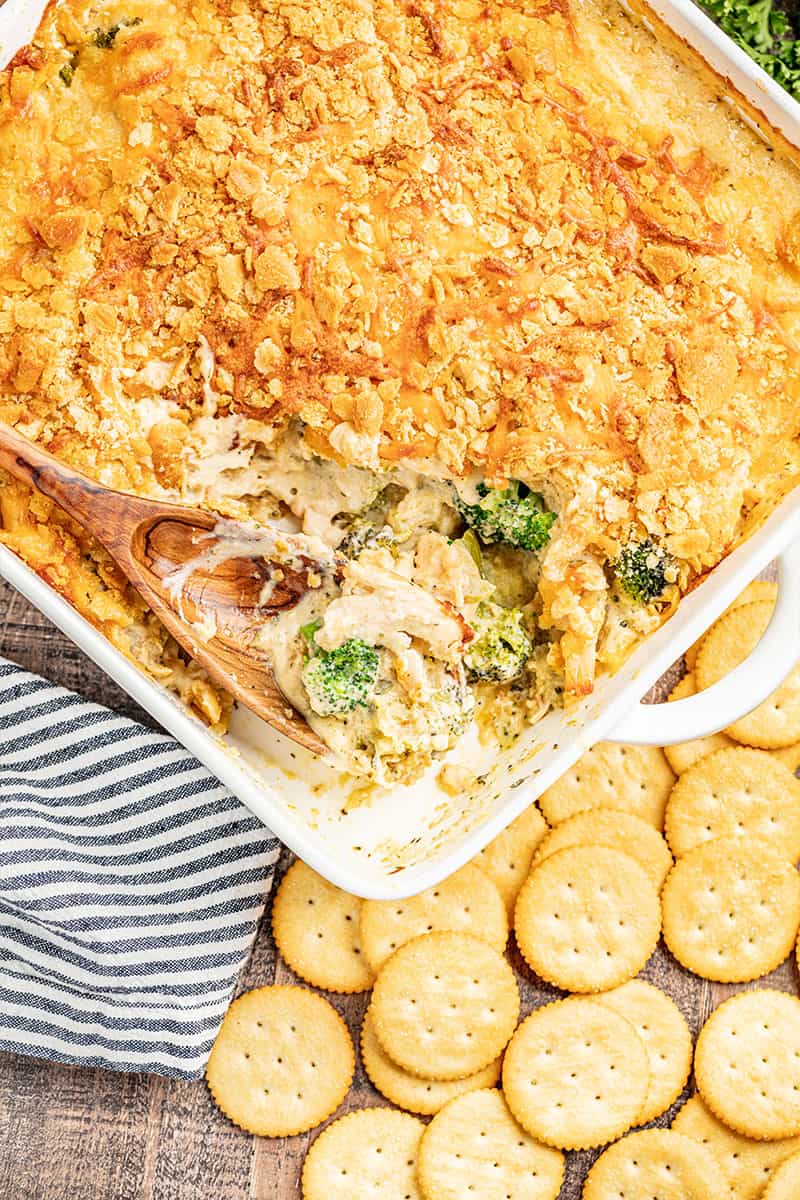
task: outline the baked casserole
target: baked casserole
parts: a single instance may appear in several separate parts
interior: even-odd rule
[[[552,707],[585,695],[671,613],[681,596],[765,518],[800,477],[800,175],[795,164],[758,137],[723,99],[719,82],[609,0],[292,3],[288,0],[54,0],[35,37],[0,75],[0,417],[102,483],[144,495],[183,500],[259,527],[282,521],[340,567],[263,633],[281,689],[350,770],[385,783],[414,780],[477,722],[482,735],[506,742]],[[0,537],[127,654],[221,730],[231,702],[171,640],[103,551],[50,502],[3,477]]]

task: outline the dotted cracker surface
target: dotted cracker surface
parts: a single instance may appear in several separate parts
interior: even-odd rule
[[[343,1102],[352,1081],[355,1061],[352,1041],[343,1020],[326,999],[302,987],[276,986],[251,990],[232,1002],[223,1021],[206,1068],[206,1079],[215,1103],[237,1126],[260,1136],[283,1137],[309,1130],[323,1121]]]
[[[298,859],[286,873],[275,895],[272,913],[273,932],[278,950],[295,973],[314,986],[335,992],[350,993],[365,990],[373,984],[374,976],[361,949],[359,923],[362,901],[329,883]]]
[[[482,1070],[472,1075],[459,1079],[446,1081],[422,1078],[409,1073],[392,1061],[383,1049],[375,1032],[369,1008],[364,1017],[361,1034],[361,1055],[364,1068],[369,1078],[378,1091],[394,1104],[408,1111],[424,1115],[436,1114],[448,1101],[467,1092],[494,1086],[500,1078],[501,1061],[499,1057]]]
[[[774,969],[792,951],[800,920],[800,876],[795,868],[768,843],[731,836],[703,843],[677,860],[662,890],[663,930],[667,946],[682,965],[707,979],[740,983],[754,979]]]
[[[614,987],[638,974],[654,950],[659,937],[661,922],[659,898],[653,883],[635,859],[621,851],[604,846],[574,846],[559,851],[536,866],[521,890],[515,909],[515,929],[518,946],[526,961],[538,975],[557,986],[575,992],[595,992]]]
[[[553,828],[542,841],[534,856],[533,863],[537,865],[561,849],[577,845],[600,845],[621,848],[640,864],[659,893],[673,860],[664,838],[651,824],[634,815],[617,810],[593,809],[575,815]]]
[[[686,742],[664,747],[664,753],[673,771],[679,776],[698,761],[717,750],[736,744],[726,733],[720,732]],[[694,673],[690,670],[676,685],[669,694],[668,700],[672,701],[687,698],[698,693]]]
[[[764,1192],[762,1200],[796,1200],[800,1195],[800,1153],[782,1163],[770,1177],[768,1184]]]
[[[419,1119],[408,1114],[385,1108],[370,1108],[355,1111],[345,1115],[326,1128],[314,1142],[306,1157],[302,1174],[302,1192],[304,1200],[360,1200],[374,1196],[382,1200],[422,1200],[416,1177],[416,1159],[419,1142],[425,1126]]]
[[[377,972],[394,951],[413,938],[428,932],[448,930],[468,932],[485,940],[499,952],[504,950],[508,935],[508,922],[505,905],[496,886],[485,872],[473,864],[467,864],[444,881],[410,898],[394,901],[365,901],[362,905],[360,919],[360,936],[362,949],[372,969]]]
[[[713,1012],[700,1032],[695,1051],[695,1076],[699,1092],[712,1112],[728,1126],[756,1139],[775,1139],[793,1137],[800,1133],[800,999],[784,992],[763,989],[735,994]]]
[[[509,918],[513,915],[513,907],[520,888],[529,871],[534,853],[548,831],[548,825],[536,804],[530,806],[476,856],[474,862],[490,876],[504,900]]]
[[[673,1000],[658,988],[643,980],[634,979],[618,988],[596,996],[597,1002],[612,1009],[631,1023],[640,1037],[647,1052],[650,1077],[646,1099],[637,1117],[637,1124],[646,1124],[668,1109],[679,1096],[689,1076],[692,1061],[693,1041],[687,1022]]]
[[[611,1146],[596,1160],[585,1181],[582,1200],[721,1200],[720,1167],[712,1153],[700,1143],[669,1130],[654,1129],[634,1133]]]
[[[664,808],[675,777],[661,749],[657,747],[641,747],[622,744],[601,742],[594,746],[539,798],[539,804],[548,822],[554,826],[579,812],[595,808],[611,808],[630,812],[648,821],[659,830],[663,827]]]
[[[514,973],[504,957],[482,940],[465,933],[436,932],[412,940],[396,951],[379,972],[372,995],[371,1012],[377,1037],[388,1056],[411,1073],[427,1078],[454,1079],[476,1073],[498,1057],[514,1031],[519,1016],[519,993]]]
[[[751,653],[769,623],[773,607],[767,600],[740,606],[721,617],[704,641],[697,658],[695,671],[698,688],[708,688],[730,672]],[[782,684],[759,706],[726,729],[727,733],[738,741],[755,747],[774,748],[790,745],[800,740],[800,665],[796,665]]]
[[[754,836],[770,841],[789,861],[796,862],[800,856],[800,781],[782,764],[765,751],[732,745],[697,762],[678,779],[669,797],[665,817],[665,830],[671,849],[676,856],[681,856],[701,843],[732,835]]]
[[[800,1138],[789,1138],[776,1141],[756,1141],[730,1129],[713,1115],[698,1094],[691,1097],[676,1116],[672,1124],[672,1129],[702,1143],[714,1154],[724,1172],[728,1187],[724,1194],[734,1200],[759,1200],[764,1188],[774,1169],[800,1149]]]
[[[800,741],[788,746],[776,748],[768,751],[769,755],[781,762],[794,774],[800,767]]]
[[[563,1180],[564,1164],[562,1152],[538,1143],[518,1125],[498,1089],[471,1092],[448,1103],[427,1127],[420,1144],[418,1160],[419,1181],[426,1200],[463,1200],[472,1195],[481,1200],[556,1200]]]
[[[646,1099],[649,1083],[648,1051],[631,1023],[617,1013],[587,998],[575,997],[537,1008],[518,1028],[507,1048],[503,1063],[502,1084],[507,1103],[518,1122],[537,1140],[562,1149],[582,1149],[605,1144],[624,1133],[637,1119]]]

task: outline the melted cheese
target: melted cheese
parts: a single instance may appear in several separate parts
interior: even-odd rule
[[[676,558],[681,592],[763,519],[800,475],[800,174],[720,102],[718,84],[685,55],[680,58],[611,0],[566,0],[541,6],[459,0],[406,7],[387,0],[300,5],[291,0],[116,0],[99,8],[89,0],[54,0],[35,38],[0,75],[0,415],[104,483],[144,493],[199,498],[228,515],[267,517],[279,497],[313,531],[330,540],[335,505],[356,503],[354,483],[390,469],[428,471],[434,478],[520,480],[542,492],[559,514],[540,572],[540,626],[567,693],[582,694],[619,658],[615,603],[605,590],[606,565],[630,534],[654,537]],[[85,607],[85,588],[70,583],[67,565],[98,554],[71,526],[53,543],[37,501],[2,536],[42,568],[44,554],[63,589]],[[291,418],[301,419],[306,451],[325,460],[313,496],[301,495],[276,445]],[[103,586],[131,626],[142,618],[135,599],[104,564]]]

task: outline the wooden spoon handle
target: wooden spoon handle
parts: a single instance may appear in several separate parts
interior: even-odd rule
[[[65,466],[49,453],[10,427],[0,422],[0,466],[20,481],[30,485],[53,500],[70,515],[90,531],[95,531],[97,520],[97,500],[100,495],[105,500],[116,493],[97,484],[81,473]]]
[[[210,514],[178,504],[140,497],[102,485],[75,469],[68,466],[12,428],[0,422],[0,467],[54,501],[99,541],[117,560],[137,587],[140,568],[137,553],[145,558],[144,545],[149,535],[161,521],[182,522],[193,529],[212,530],[216,519]]]

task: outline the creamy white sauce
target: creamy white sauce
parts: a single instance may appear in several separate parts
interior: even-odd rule
[[[174,415],[177,411],[177,406],[170,401],[165,400],[158,395],[145,396],[136,401],[136,408],[139,428],[143,434],[147,435],[154,425]]]
[[[195,501],[213,504],[228,498],[262,497],[265,493],[283,503],[298,520],[304,533],[321,539],[335,549],[345,532],[333,521],[339,513],[360,513],[370,506],[389,479],[363,467],[342,467],[314,455],[293,429],[275,443],[256,422],[246,423],[238,414],[214,419],[200,417],[193,426],[187,463],[188,488]]]
[[[315,457],[298,437],[289,437],[282,440],[270,458],[267,487],[271,494],[284,503],[301,522],[304,532],[319,537],[335,548],[342,539],[344,531],[332,521],[340,513],[361,513],[374,502],[386,481],[371,470],[359,467],[341,467],[334,463]]]

